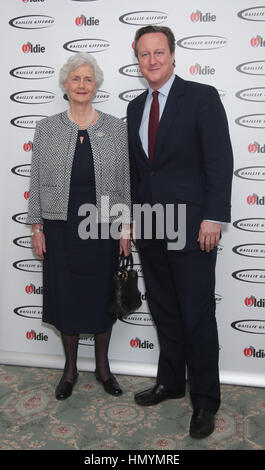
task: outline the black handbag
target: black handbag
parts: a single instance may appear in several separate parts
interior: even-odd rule
[[[125,257],[122,254],[119,258],[119,266],[117,272],[115,273],[112,294],[109,306],[109,311],[117,318],[121,318],[126,316],[138,309],[142,305],[141,294],[138,288],[138,275],[137,271],[133,267],[133,258],[131,253],[129,256]]]

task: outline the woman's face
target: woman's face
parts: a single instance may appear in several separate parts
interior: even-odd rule
[[[88,65],[81,65],[73,71],[68,74],[67,79],[65,83],[65,88],[68,94],[70,102],[80,103],[84,103],[91,102],[96,91],[96,85],[94,73],[93,69]]]

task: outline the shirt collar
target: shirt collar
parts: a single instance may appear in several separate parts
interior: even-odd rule
[[[173,73],[172,75],[166,83],[159,89],[158,88],[159,93],[160,93],[167,97],[169,93],[171,87],[175,79],[175,74]],[[152,94],[154,90],[149,86],[148,88],[148,92],[149,96],[152,95]]]

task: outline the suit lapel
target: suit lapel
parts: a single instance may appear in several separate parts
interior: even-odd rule
[[[169,127],[176,119],[180,111],[182,102],[182,97],[184,94],[184,85],[185,81],[179,77],[175,75],[175,79],[171,87],[164,110],[161,118],[159,124],[157,133],[155,146],[154,153],[153,164],[161,158],[162,154],[161,150],[165,141],[168,133]]]
[[[148,159],[142,146],[142,145],[139,133],[140,126],[144,109],[146,99],[148,94],[148,90],[141,95],[141,96],[135,111],[135,119],[133,123],[134,129],[135,142],[137,146],[138,151],[142,153],[142,155],[148,163]]]

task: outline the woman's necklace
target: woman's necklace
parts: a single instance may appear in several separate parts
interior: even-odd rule
[[[79,129],[87,129],[87,128],[91,122],[93,122],[95,115],[95,110],[92,106],[92,110],[89,119],[84,124],[78,123]],[[71,114],[70,110],[68,110],[68,115],[69,119],[73,122],[75,122]]]

